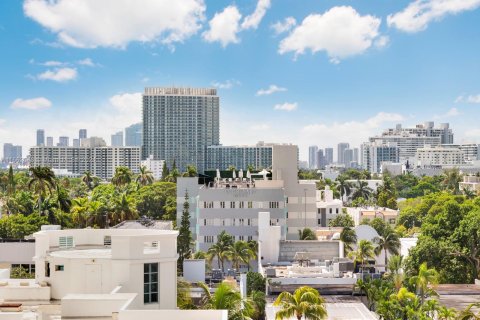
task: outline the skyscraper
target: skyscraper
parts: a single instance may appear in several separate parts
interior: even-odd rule
[[[319,149],[317,152],[316,159],[316,168],[319,169],[325,169],[326,163],[326,159],[324,155],[324,151],[323,149]]]
[[[116,133],[112,135],[111,136],[111,146],[118,147],[123,146],[123,131],[120,131]]]
[[[22,156],[22,147],[18,145],[14,145],[11,143],[4,143],[3,148],[3,161],[6,162],[17,161],[21,160]]]
[[[141,146],[142,144],[142,136],[143,124],[141,123],[137,123],[125,128],[125,146]]]
[[[39,146],[45,146],[45,131],[42,129],[38,129],[36,132],[36,145]]]
[[[349,149],[349,143],[339,143],[337,147],[337,163],[340,164],[345,164],[344,153],[346,149]]]
[[[344,150],[343,156],[343,160],[346,168],[350,168],[352,167],[353,157],[354,159],[354,154],[353,149],[350,149],[348,148]]]
[[[72,144],[73,147],[80,147],[80,139],[73,139]]]
[[[79,132],[79,139],[83,139],[87,138],[87,129],[80,129]]]
[[[47,137],[46,140],[46,146],[51,147],[53,146],[53,137]]]
[[[155,159],[166,160],[166,165],[170,167],[174,160],[180,171],[185,170],[187,165],[191,164],[196,165],[199,172],[203,172],[205,167],[205,155],[207,146],[219,144],[219,108],[220,102],[215,89],[207,88],[171,88],[153,87],[146,88],[143,97],[143,158],[153,155]]]
[[[310,146],[309,149],[309,167],[310,169],[314,169],[317,168],[317,158],[318,146]]]
[[[60,136],[59,138],[59,142],[57,146],[69,146],[69,137],[64,136]]]
[[[326,165],[331,164],[333,163],[333,159],[334,149],[332,148],[325,148],[325,152],[324,153],[325,157]]]

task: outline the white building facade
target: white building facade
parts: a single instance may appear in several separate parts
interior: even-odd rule
[[[142,161],[141,160],[141,165],[146,167],[152,174],[155,180],[161,180],[162,178],[163,167],[166,161],[162,160],[155,160],[153,156],[153,154],[146,159]]]
[[[433,166],[456,166],[465,164],[465,156],[463,151],[459,147],[455,146],[438,146],[434,147],[426,146],[417,150],[415,157],[415,162],[418,167]]]

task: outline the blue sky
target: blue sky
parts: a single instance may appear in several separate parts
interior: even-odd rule
[[[456,142],[480,142],[479,114],[480,100],[480,0],[350,0],[244,0],[240,1],[94,0],[0,1],[0,143],[9,142],[24,145],[24,155],[35,141],[35,128],[45,128],[47,136],[78,136],[78,128],[87,128],[90,136],[101,136],[110,141],[111,134],[141,119],[140,94],[145,86],[217,86],[221,100],[221,143],[226,144],[253,144],[260,140],[276,142],[290,142],[300,145],[301,157],[305,159],[308,145],[333,146],[342,140],[356,145],[398,122],[408,125],[429,121],[450,122],[456,135]]]

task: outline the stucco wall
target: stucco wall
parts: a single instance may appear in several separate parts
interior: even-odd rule
[[[294,261],[294,257],[296,252],[310,252],[310,259],[317,259],[320,261],[329,260],[333,260],[334,257],[340,257],[340,241],[323,241],[309,240],[305,241],[293,240],[289,240],[285,241],[280,241],[280,248],[279,261]]]

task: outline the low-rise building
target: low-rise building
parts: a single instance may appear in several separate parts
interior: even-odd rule
[[[480,191],[480,176],[467,175],[463,177],[463,181],[459,183],[459,186],[460,190],[468,190],[477,193]]]
[[[343,202],[339,199],[334,199],[333,195],[333,191],[327,185],[324,190],[317,190],[316,207],[317,205],[317,227],[328,227],[331,220],[333,220],[337,215],[342,213],[343,206]]]
[[[399,214],[399,210],[391,209],[387,208],[371,207],[347,207],[347,212],[352,218],[356,226],[361,225],[362,221],[367,220],[371,221],[375,218],[381,218],[385,222],[394,227],[396,223]]]
[[[457,146],[454,145],[450,146],[445,145],[441,146],[434,146],[436,147],[427,146],[420,148],[418,148],[416,153],[415,158],[416,165],[420,167],[429,166],[456,166],[465,164],[465,156],[463,151]]]

